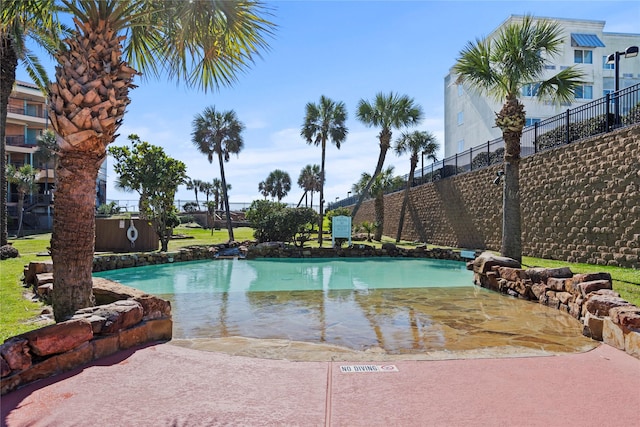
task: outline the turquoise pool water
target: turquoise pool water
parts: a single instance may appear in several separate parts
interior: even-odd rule
[[[584,348],[590,341],[583,337],[578,322],[567,314],[541,305],[508,297],[474,286],[472,274],[462,262],[416,259],[343,259],[278,259],[201,261],[114,270],[95,274],[170,300],[174,325],[173,337],[179,340],[206,340],[236,337],[284,340],[335,345],[355,350],[381,350],[388,354],[406,354],[433,351],[461,351],[501,347],[520,347],[545,351],[572,351]]]
[[[324,290],[360,290],[406,288],[473,286],[471,272],[466,270],[465,263],[441,260],[393,259],[292,259],[226,260],[202,261],[131,268],[101,272],[93,275],[117,281],[155,295],[196,293],[305,291]]]

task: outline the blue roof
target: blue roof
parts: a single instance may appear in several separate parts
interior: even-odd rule
[[[593,34],[589,34],[571,33],[571,42],[572,46],[579,47],[605,47],[605,44],[599,39],[597,35]]]

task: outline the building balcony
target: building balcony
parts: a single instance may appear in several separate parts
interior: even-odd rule
[[[13,106],[9,106],[7,113],[7,122],[22,123],[40,128],[44,128],[47,122],[47,117],[46,110],[41,108],[31,109],[20,108]]]

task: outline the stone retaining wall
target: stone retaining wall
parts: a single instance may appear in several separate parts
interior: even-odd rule
[[[566,312],[582,322],[584,335],[612,346],[640,359],[640,308],[621,298],[619,294],[612,290],[612,281],[609,273],[573,274],[568,267],[548,269],[544,268],[536,268],[522,269],[519,263],[513,259],[496,256],[486,251],[473,261],[468,263],[467,268],[474,271],[474,283],[479,286],[520,298],[539,303]]]
[[[523,253],[530,256],[574,262],[635,268],[640,268],[640,124],[539,153],[522,159],[520,173]],[[444,246],[499,250],[501,245],[502,187],[492,184],[497,172],[502,169],[501,164],[411,188],[402,236],[405,240],[426,242]],[[384,235],[396,236],[404,192],[400,191],[385,196],[385,210]],[[375,220],[373,199],[363,203],[355,219],[354,224]]]

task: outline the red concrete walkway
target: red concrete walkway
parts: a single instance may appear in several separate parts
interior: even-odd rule
[[[341,372],[341,366],[368,364],[360,362],[295,362],[239,357],[187,349],[167,344],[160,344],[113,356],[78,370],[36,383],[2,397],[2,426],[204,426],[227,425],[256,426],[602,426],[640,426],[640,361],[606,345],[585,353],[557,356],[516,358],[388,362],[397,368],[398,372]]]

